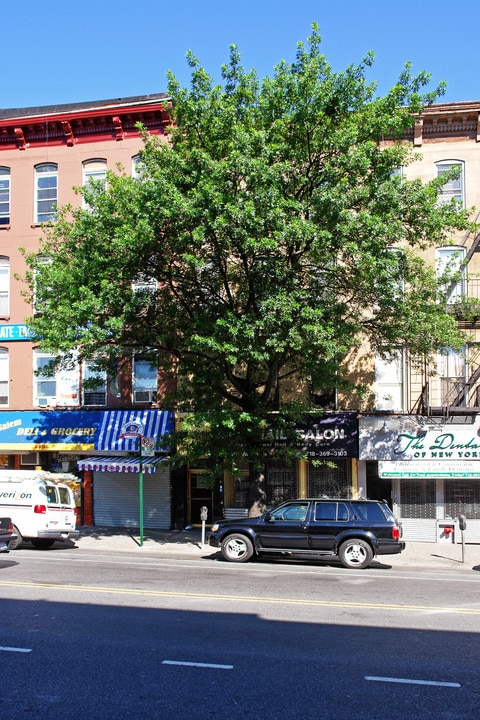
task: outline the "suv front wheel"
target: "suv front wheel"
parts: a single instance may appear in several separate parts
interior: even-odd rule
[[[221,545],[221,551],[225,559],[231,562],[247,562],[254,554],[253,544],[249,538],[242,534],[231,534],[224,539]]]
[[[339,550],[339,557],[340,561],[344,567],[362,569],[369,566],[373,558],[373,552],[371,547],[366,541],[358,539],[349,539],[342,543]]]

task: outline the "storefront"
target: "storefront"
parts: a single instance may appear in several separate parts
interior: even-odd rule
[[[57,472],[76,471],[82,481],[82,523],[111,526],[138,526],[139,506],[138,479],[141,461],[144,478],[144,523],[146,528],[170,528],[171,518],[170,487],[170,472],[165,463],[167,449],[161,438],[172,428],[173,416],[169,412],[157,410],[139,410],[79,411],[0,412],[0,451],[4,467],[31,469],[39,467]],[[138,421],[142,428],[142,437],[123,437],[122,430],[129,421]],[[140,454],[140,441],[144,450]]]
[[[418,416],[359,417],[359,450],[360,464],[375,464],[377,479],[390,489],[393,510],[402,523],[405,540],[446,543],[453,543],[462,541],[458,519],[461,514],[468,520],[464,538],[466,542],[480,542],[480,422],[447,423],[437,422]],[[369,475],[371,482],[375,482],[375,473],[371,470]]]
[[[264,467],[266,502],[270,508],[286,500],[298,497],[351,497],[358,493],[359,482],[357,470],[358,446],[358,428],[356,413],[333,413],[320,416],[308,415],[298,424],[296,449],[304,456],[300,460],[274,459],[266,452],[264,460]],[[248,509],[250,479],[248,465],[244,464],[235,475],[225,478],[224,511],[225,516],[234,516]],[[286,438],[276,437],[269,446],[284,447],[288,442]]]

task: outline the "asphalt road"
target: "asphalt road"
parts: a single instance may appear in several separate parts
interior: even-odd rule
[[[454,570],[393,568],[385,563],[364,571],[350,571],[332,564],[260,561],[238,567],[209,555],[186,559],[84,551],[79,548],[45,552],[23,549],[0,557],[0,659],[3,670],[1,716],[13,720],[124,719],[188,720],[297,718],[331,720],[419,720],[477,720],[480,713],[480,572]]]

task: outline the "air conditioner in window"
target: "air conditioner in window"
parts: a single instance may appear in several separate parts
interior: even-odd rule
[[[156,402],[157,396],[157,392],[152,390],[135,390],[134,393],[134,403],[151,403]]]
[[[46,407],[53,406],[57,405],[57,400],[55,396],[45,396],[37,398],[37,405],[40,407]]]

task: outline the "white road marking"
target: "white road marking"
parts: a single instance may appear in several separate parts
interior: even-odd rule
[[[163,660],[161,664],[174,665],[197,667],[209,668],[220,669],[233,669],[233,665],[214,664],[208,663],[193,662],[185,661],[181,661]]]
[[[24,653],[28,653],[32,651],[31,649],[23,648],[8,647],[4,646],[0,646],[0,651],[19,652]]]
[[[365,680],[383,682],[414,684],[420,685],[439,686],[459,688],[462,686],[458,683],[444,682],[412,679],[402,678],[394,678],[374,676],[365,676]]]

